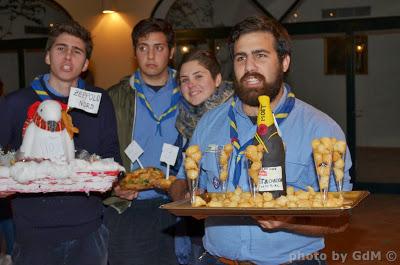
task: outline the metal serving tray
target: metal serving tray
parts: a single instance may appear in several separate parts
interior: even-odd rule
[[[160,208],[167,210],[173,214],[179,216],[257,216],[268,215],[275,216],[279,215],[290,216],[339,216],[350,211],[369,195],[369,191],[350,191],[348,192],[342,192],[344,199],[344,204],[340,207],[321,207],[303,208],[299,207],[293,208],[264,208],[248,207],[244,208],[238,207],[192,207],[190,203],[189,199],[183,200],[161,205]],[[339,196],[339,192],[332,192],[335,196]]]

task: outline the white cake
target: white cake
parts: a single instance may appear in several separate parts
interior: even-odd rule
[[[116,179],[120,171],[124,171],[124,168],[111,159],[104,159],[92,162],[78,159],[74,159],[70,163],[64,162],[57,162],[46,160],[39,162],[32,161],[26,162],[18,162],[9,168],[7,167],[0,167],[0,191],[31,193],[46,192],[88,192],[93,191],[104,192],[110,189],[113,183]]]
[[[66,111],[66,107],[57,101],[53,100],[44,100],[46,101],[33,103],[28,109],[27,116],[22,133],[23,137],[23,141],[17,156],[22,161],[13,163],[16,159],[11,159],[0,150],[0,191],[33,193],[42,192],[70,192],[81,191],[85,192],[96,191],[104,192],[111,189],[113,183],[117,178],[120,171],[125,169],[112,159],[101,159],[96,156],[87,155],[87,160],[79,159],[75,159],[75,151],[73,138],[73,134],[79,132],[78,128],[73,127],[72,120]]]

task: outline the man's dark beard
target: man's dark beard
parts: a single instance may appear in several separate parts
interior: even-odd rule
[[[241,78],[239,82],[235,80],[235,92],[241,101],[246,104],[252,106],[259,106],[258,96],[262,95],[266,95],[270,97],[271,103],[279,93],[281,86],[283,82],[283,71],[279,71],[278,75],[274,81],[270,83],[267,83],[263,75],[255,72],[247,73]],[[262,81],[262,88],[247,88],[243,86],[243,81],[250,76]]]

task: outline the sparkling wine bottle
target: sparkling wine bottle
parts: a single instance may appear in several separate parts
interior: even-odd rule
[[[271,107],[270,104],[270,97],[262,95],[258,99],[260,104],[257,119],[257,132],[254,141],[256,145],[262,144],[264,150],[262,160],[262,167],[259,174],[258,192],[271,192],[274,198],[276,198],[282,195],[286,195],[286,185],[285,162],[285,153],[283,141],[275,125]]]

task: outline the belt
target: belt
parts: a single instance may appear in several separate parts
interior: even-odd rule
[[[249,261],[240,261],[232,260],[225,258],[218,258],[218,261],[224,264],[229,265],[257,265]]]
[[[207,252],[204,252],[199,258],[199,260],[210,258],[223,264],[230,265],[256,265],[255,263],[248,261],[244,261],[232,260],[222,257],[213,256]],[[318,258],[319,252],[315,252],[307,256],[300,260],[296,260],[281,264],[282,265],[298,265],[323,264],[327,264],[325,263],[320,263],[320,261]]]
[[[197,259],[207,261],[210,263],[217,262],[228,265],[256,265],[256,264],[249,261],[243,261],[231,260],[226,258],[215,256],[212,255],[207,252],[205,252]]]

